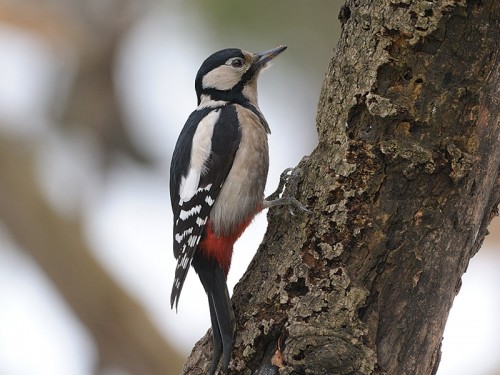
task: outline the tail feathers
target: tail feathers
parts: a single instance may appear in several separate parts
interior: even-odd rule
[[[187,275],[188,268],[186,269],[181,269],[177,268],[175,274],[175,276],[171,294],[171,300],[170,298],[171,307],[172,309],[175,305],[176,311],[178,304],[183,285]]]
[[[222,367],[224,372],[227,370],[229,363],[232,351],[234,337],[235,323],[234,313],[232,307],[228,291],[225,276],[221,267],[217,267],[215,272],[216,276],[215,280],[216,282],[215,290],[210,297],[213,301],[214,307],[222,341],[223,350]]]
[[[174,281],[172,289],[170,302],[171,304],[171,308],[173,308],[175,303],[176,311],[180,296],[185,280],[191,264],[191,260],[195,254],[194,249],[190,248],[188,249],[183,249],[183,254],[180,255],[178,259],[176,268],[175,273]]]
[[[212,363],[210,369],[210,374],[214,375],[222,354],[222,371],[226,372],[228,368],[233,346],[235,323],[234,315],[227,287],[225,274],[217,262],[213,260],[196,256],[193,260],[193,265],[198,274],[207,294],[210,309],[213,337],[213,346]]]
[[[211,375],[215,374],[220,357],[221,357],[223,345],[220,331],[217,319],[217,315],[215,309],[213,299],[209,297],[208,299],[209,301],[210,312],[212,328],[213,338],[213,347],[212,362],[210,368],[209,374]]]

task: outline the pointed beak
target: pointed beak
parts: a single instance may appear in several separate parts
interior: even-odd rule
[[[270,61],[280,54],[281,53],[288,47],[284,45],[282,45],[275,48],[255,54],[255,59],[254,64],[258,66],[258,67],[262,67],[266,65],[266,63]]]

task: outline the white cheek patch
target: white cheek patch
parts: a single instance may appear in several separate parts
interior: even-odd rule
[[[202,84],[203,88],[212,88],[223,91],[229,90],[235,86],[240,81],[243,71],[239,71],[226,65],[222,65],[214,69],[208,73],[203,77]]]
[[[179,205],[188,201],[197,193],[200,177],[206,170],[206,163],[210,157],[211,147],[211,140],[213,135],[214,127],[220,116],[220,109],[212,111],[200,121],[200,122],[193,137],[190,162],[190,167],[187,176],[181,178],[181,182],[179,191],[180,199]]]

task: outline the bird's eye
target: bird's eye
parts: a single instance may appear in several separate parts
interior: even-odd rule
[[[234,58],[236,59],[231,60],[230,65],[234,68],[241,68],[244,64],[244,63],[243,59],[239,58]]]

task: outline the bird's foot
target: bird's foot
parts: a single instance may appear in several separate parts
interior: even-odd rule
[[[299,202],[295,197],[297,193],[297,187],[299,179],[302,174],[302,169],[297,167],[295,168],[287,168],[281,173],[278,187],[275,192],[268,196],[264,201],[264,208],[268,208],[283,205],[288,205],[290,214],[294,216],[293,208],[299,209],[301,211],[309,213],[312,212]],[[285,185],[287,186],[287,190],[285,192]]]

